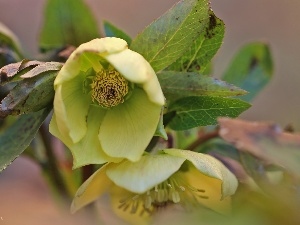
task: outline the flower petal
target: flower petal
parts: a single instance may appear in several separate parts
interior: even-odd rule
[[[91,107],[87,120],[87,127],[88,127],[86,135],[78,142],[74,144],[70,138],[59,131],[57,124],[56,117],[54,113],[49,126],[49,132],[64,142],[65,145],[69,148],[72,153],[74,161],[73,162],[73,169],[86,165],[91,164],[102,164],[108,162],[119,162],[123,159],[119,158],[112,158],[105,154],[100,144],[98,137],[98,133],[101,122],[105,112],[99,108]]]
[[[80,71],[85,71],[92,67],[90,60],[87,59],[85,53],[92,53],[99,56],[110,54],[122,51],[127,49],[127,43],[123,40],[118,38],[110,37],[106,37],[108,38],[95,39],[81,45],[72,53],[58,74],[54,84],[56,86],[77,76]]]
[[[56,117],[55,113],[53,113],[49,126],[49,130],[51,134],[58,138],[62,141],[63,141],[65,145],[70,146],[72,145],[72,141],[68,135],[63,135],[67,133],[61,133],[59,129],[58,129]]]
[[[76,143],[69,147],[72,152],[74,159],[73,168],[77,168],[85,165],[92,164],[102,164],[108,162],[118,162],[122,160],[121,158],[113,158],[108,156],[103,150],[100,144],[98,137],[99,129],[106,112],[107,111],[99,107],[91,106],[87,118],[87,130],[86,135],[79,141],[81,142]]]
[[[221,195],[222,181],[205,175],[202,173],[197,169],[189,162],[191,164],[188,171],[184,173],[184,176],[187,181],[193,188],[205,190],[205,192],[200,194],[209,198],[206,199],[202,198],[197,198],[198,202],[199,202],[205,206],[218,212],[224,214],[229,214],[231,211],[231,198],[227,197],[221,200]]]
[[[104,57],[109,63],[113,65],[115,69],[119,71],[125,78],[131,82],[136,83],[143,83],[147,81],[152,75],[156,76],[154,71],[148,62],[139,54],[129,49],[127,49],[120,52],[113,54],[105,55]]]
[[[197,169],[197,170],[206,175],[220,180],[222,181],[222,198],[226,198],[224,197],[234,194],[237,188],[238,184],[238,182],[235,176],[219,161],[213,157],[209,155],[200,153],[193,152],[188,150],[170,149],[165,149],[164,152],[171,155],[184,158],[191,162]]]
[[[91,100],[90,96],[83,93],[83,76],[78,76],[73,79],[58,86],[56,90],[54,101],[54,113],[56,114],[57,126],[61,133],[66,133],[70,136],[71,140],[75,143],[81,140],[85,134],[87,129],[86,126],[86,118]]]
[[[110,164],[106,171],[107,175],[115,184],[128,190],[135,193],[143,193],[169,178],[171,175],[177,171],[185,160],[184,158],[169,155],[165,154],[158,154],[156,155],[143,155],[139,161],[133,162],[125,160],[120,163],[116,164]]]
[[[138,88],[135,88],[130,98],[122,104],[109,109],[101,125],[99,136],[100,142],[106,154],[112,157],[121,157],[126,158],[132,161],[136,161],[139,160],[154,134],[159,121],[161,108],[162,107],[149,101],[144,91]]]
[[[161,87],[158,80],[156,76],[153,76],[146,82],[142,84],[143,89],[144,89],[148,96],[148,97],[150,100],[151,101],[162,106],[163,105],[165,104],[165,98],[162,91]]]
[[[150,100],[155,103],[160,105],[164,105],[165,101],[161,88],[156,75],[150,64],[139,54],[129,49],[124,50],[115,54],[105,55],[106,60],[110,62],[115,68],[118,71],[128,80],[131,82],[136,83],[142,84],[143,89],[145,90]]]
[[[73,213],[84,206],[94,201],[98,198],[108,190],[112,184],[111,180],[107,177],[105,172],[108,164],[107,164],[98,170],[80,186],[76,193],[71,206],[71,212]]]

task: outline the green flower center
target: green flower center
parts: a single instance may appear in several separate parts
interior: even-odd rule
[[[204,196],[205,190],[201,189],[197,189],[188,184],[181,176],[173,176],[165,181],[157,185],[143,194],[135,194],[125,199],[120,201],[119,209],[123,209],[125,211],[129,209],[131,213],[138,213],[142,216],[145,212],[150,214],[156,210],[160,208],[165,207],[169,204],[175,204],[180,203],[186,208],[190,206],[199,206],[199,199],[208,199],[208,196]]]
[[[127,95],[128,91],[128,82],[118,71],[114,70],[104,70],[102,71],[97,73],[93,80],[91,84],[92,92],[91,94],[92,98],[93,103],[94,102],[96,101],[99,105],[103,107],[108,108],[112,107],[124,102],[124,97]]]

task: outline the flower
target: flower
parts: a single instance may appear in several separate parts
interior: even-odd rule
[[[194,152],[187,150],[172,149],[168,149],[157,152],[157,154],[144,154],[138,163],[125,160],[119,163],[109,163],[105,165],[97,171],[87,180],[82,185],[77,191],[70,210],[74,212],[105,194],[109,192],[113,210],[118,215],[122,217],[126,220],[140,224],[149,219],[156,209],[172,204],[179,204],[188,209],[202,205],[222,213],[228,213],[230,210],[230,195],[234,194],[238,183],[235,177],[223,164],[213,157],[208,155]]]
[[[50,125],[50,132],[63,141],[72,152],[74,159],[74,168],[89,164],[101,164],[107,162],[118,162],[125,158],[132,161],[138,161],[154,134],[158,124],[162,107],[165,101],[159,82],[154,71],[148,62],[139,54],[127,48],[127,44],[124,40],[117,38],[100,38],[80,45],[70,56],[56,77],[54,84],[55,91],[53,116]]]

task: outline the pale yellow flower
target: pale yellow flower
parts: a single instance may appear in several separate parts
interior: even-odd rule
[[[100,164],[111,161],[116,162],[125,158],[132,161],[138,161],[153,136],[158,124],[162,107],[164,103],[164,97],[155,73],[149,63],[139,54],[130,50],[124,40],[116,38],[100,38],[81,45],[73,52],[58,74],[54,84],[55,91],[54,106],[54,113],[50,125],[50,132],[64,142],[71,149],[74,159],[74,168],[88,164]]]
[[[154,154],[144,154],[138,163],[125,160],[119,163],[108,163],[91,176],[78,190],[73,201],[71,210],[74,212],[82,207],[99,198],[104,194],[109,193],[113,210],[117,215],[130,222],[136,224],[146,224],[156,210],[170,204],[180,204],[184,209],[191,210],[200,206],[204,206],[221,213],[228,213],[230,210],[230,197],[236,190],[238,182],[234,175],[220,162],[211,156],[186,150],[171,149],[167,149]]]

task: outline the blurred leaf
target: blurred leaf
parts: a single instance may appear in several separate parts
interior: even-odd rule
[[[242,48],[240,50],[236,55],[232,61],[229,67],[226,71],[222,79],[228,82],[240,87],[245,90],[250,93],[240,98],[246,101],[251,101],[263,88],[270,80],[272,76],[273,70],[273,65],[272,58],[269,47],[267,44],[259,42],[248,44]]]
[[[188,51],[168,68],[168,70],[181,71],[198,72],[202,73],[206,72],[207,66],[220,47],[224,36],[225,29],[224,22],[216,16],[212,10],[209,13],[210,15],[208,23],[206,25],[205,30],[201,34],[193,43],[193,44]]]
[[[254,156],[263,161],[275,164],[282,167],[286,170],[299,177],[300,165],[300,135],[283,132],[277,125],[265,123],[249,122],[235,119],[221,118],[219,119],[220,129],[220,135],[223,139],[236,146],[237,149],[243,152],[249,153]]]
[[[12,59],[10,63],[20,60],[23,56],[22,57],[21,49],[19,41],[12,31],[8,29],[5,25],[0,22],[0,57],[4,57],[5,54],[7,58],[8,57],[11,57]],[[0,66],[3,66],[3,64],[0,64]],[[3,58],[0,62],[1,63],[2,62]]]
[[[0,137],[0,171],[2,171],[17,157],[27,148],[35,136],[39,128],[43,122],[46,118],[50,111],[50,109],[48,108],[37,112],[25,115],[20,116],[18,120],[3,133]]]
[[[126,33],[109,22],[107,21],[103,21],[104,29],[106,37],[115,37],[120,38],[124,40],[130,45],[130,44],[132,40],[130,36],[126,34]]]
[[[4,117],[8,115],[16,115],[38,111],[52,103],[54,96],[54,90],[53,85],[57,72],[49,72],[43,73],[38,76],[34,77],[30,79],[25,79],[18,83],[1,102],[0,107],[0,117]]]
[[[91,40],[100,36],[98,30],[97,23],[92,13],[85,3],[81,0],[48,0],[45,10],[44,16],[44,21],[40,35],[39,45],[42,50],[48,50],[62,47],[66,45],[71,45],[78,46],[83,43]]]
[[[145,58],[151,65],[155,71],[160,71],[168,66],[180,57],[187,51],[191,44],[203,31],[209,18],[209,7],[208,0],[181,0],[163,15],[151,24],[133,40],[130,48],[144,56]]]
[[[210,154],[208,153],[216,153],[223,156],[231,158],[237,161],[239,161],[239,153],[235,147],[230,144],[219,138],[215,138],[206,142],[199,146],[196,150],[198,152]]]
[[[252,155],[248,153],[244,152],[240,152],[240,161],[243,167],[249,176],[251,176],[258,185],[262,185],[263,186],[268,182],[269,182],[263,163]]]
[[[203,96],[192,96],[190,97],[182,98],[170,105],[168,111],[171,112],[175,111],[176,113],[169,125],[171,129],[178,130],[185,130],[200,126],[214,125],[217,124],[217,118],[221,116],[233,117],[237,117],[241,113],[250,107],[251,105],[238,99],[233,99],[221,97]]]
[[[158,74],[158,78],[163,91],[165,96],[168,101],[173,101],[183,97],[192,96],[199,96],[203,95],[228,97],[229,96],[236,96],[246,94],[247,92],[239,88],[218,79],[202,75],[198,73],[192,72],[183,72],[167,71],[163,71]]]

